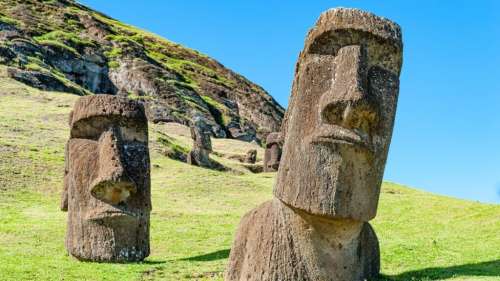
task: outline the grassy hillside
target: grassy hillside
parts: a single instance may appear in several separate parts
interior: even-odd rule
[[[265,90],[206,55],[146,31],[116,20],[71,0],[0,0],[0,65],[10,66],[9,75],[15,79],[38,89],[70,92],[75,94],[108,93],[126,96],[145,102],[148,119],[154,123],[172,121],[186,125],[192,117],[201,114],[206,118],[215,136],[251,141],[264,139],[268,133],[279,130],[284,110]]]
[[[190,166],[163,156],[165,148],[156,140],[168,134],[182,150],[190,147],[185,128],[180,126],[150,125],[152,165],[153,210],[151,226],[152,254],[145,262],[134,264],[104,264],[79,262],[68,256],[64,248],[64,241],[66,213],[59,212],[59,198],[62,185],[63,149],[68,135],[67,115],[77,97],[69,94],[39,91],[7,78],[4,69],[0,70],[0,280],[221,280],[236,226],[244,213],[271,197],[274,173],[252,174],[233,161],[217,156],[217,160],[233,168],[234,172],[219,172]],[[483,204],[439,196],[390,183],[384,183],[378,215],[373,223],[381,243],[383,280],[500,280],[500,206]],[[215,140],[214,148],[221,155],[242,153],[253,145],[233,140]]]

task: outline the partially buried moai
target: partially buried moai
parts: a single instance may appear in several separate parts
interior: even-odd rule
[[[278,132],[273,132],[268,135],[266,139],[266,146],[264,158],[264,172],[275,172],[278,170],[281,157],[282,149],[282,143],[281,134]]]
[[[257,150],[255,149],[250,149],[250,151],[249,149],[245,155],[244,159],[243,163],[255,164],[257,159]]]
[[[207,126],[207,121],[203,118],[205,117],[197,116],[193,118],[192,123],[190,128],[191,134],[193,141],[193,148],[189,153],[187,157],[187,162],[192,165],[195,165],[209,168],[213,166],[213,164],[208,155],[212,152],[211,133]]]
[[[141,261],[150,254],[149,232],[151,204],[150,187],[150,164],[148,146],[148,128],[143,106],[136,102],[115,96],[107,95],[96,95],[79,98],[70,116],[70,138],[66,146],[64,187],[61,209],[68,212],[67,232],[65,245],[69,253],[78,259],[89,261],[114,262]]]
[[[359,10],[339,8],[330,10],[322,14],[313,29],[309,32],[297,65],[290,104],[282,130],[284,137],[283,153],[274,190],[274,198],[243,216],[232,248],[226,273],[225,280],[336,281],[353,281],[370,279],[378,275],[380,266],[379,245],[374,231],[368,222],[375,217],[387,154],[392,133],[399,88],[399,76],[402,63],[402,40],[399,26],[388,20]]]

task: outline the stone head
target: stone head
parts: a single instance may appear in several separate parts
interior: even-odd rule
[[[249,150],[248,150],[245,156],[244,162],[248,163],[252,163],[252,164],[256,162],[257,156],[257,150],[255,149],[251,149]]]
[[[271,132],[266,138],[266,146],[264,163],[264,167],[265,171],[277,171],[279,166],[281,155],[282,138],[280,132]]]
[[[204,117],[200,116],[195,116],[192,121],[192,124],[190,129],[192,138],[194,143],[193,148],[206,150],[212,153],[211,135],[211,131]]]
[[[274,192],[275,196],[290,206],[318,215],[334,218],[346,218],[366,221],[375,217],[382,178],[392,133],[399,90],[399,78],[402,62],[402,37],[400,27],[389,20],[355,9],[338,8],[329,10],[322,14],[316,24],[309,32],[297,64],[291,99],[283,129],[285,138],[281,163]]]
[[[63,210],[68,210],[68,228],[66,245],[70,253],[77,258],[85,260],[114,261],[131,261],[144,259],[149,253],[149,215],[151,208],[150,183],[150,164],[148,148],[148,135],[147,122],[143,106],[134,101],[111,95],[96,95],[79,98],[70,116],[70,138],[66,145],[65,174],[65,189],[67,198],[63,198]]]

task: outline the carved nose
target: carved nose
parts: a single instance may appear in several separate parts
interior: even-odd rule
[[[126,201],[131,194],[136,192],[136,185],[127,174],[125,168],[121,151],[121,142],[118,136],[116,128],[113,128],[102,134],[98,142],[98,176],[91,185],[91,194],[98,199],[113,205]]]
[[[359,45],[344,46],[339,50],[335,59],[335,76],[331,88],[321,96],[319,103],[320,116],[322,123],[338,125],[349,127],[356,127],[357,121],[362,116],[372,119],[375,112],[369,100],[367,89],[367,62],[365,49]]]
[[[353,100],[362,99],[366,92],[367,68],[367,62],[365,49],[359,45],[354,45],[350,46],[345,46],[339,50],[335,59],[335,77],[332,89],[337,97],[338,98],[346,100]]]

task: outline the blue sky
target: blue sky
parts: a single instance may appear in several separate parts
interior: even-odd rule
[[[497,14],[500,9],[500,1],[491,0],[473,1],[302,1],[259,0],[247,1],[221,1],[154,0],[143,1],[125,0],[82,0],[80,2],[120,20],[153,32],[206,54],[264,87],[281,105],[287,106],[295,63],[307,32],[322,11],[338,6],[360,8],[394,20],[402,26],[404,41],[404,61],[399,102],[393,139],[384,179],[442,194],[479,201],[500,203],[500,18]]]

